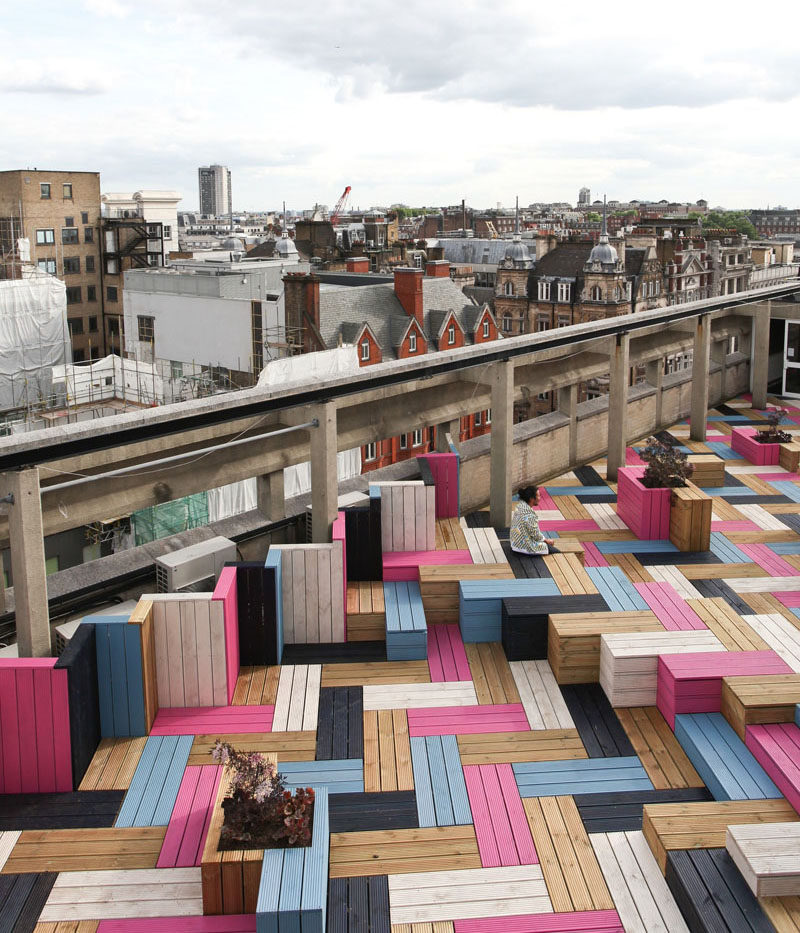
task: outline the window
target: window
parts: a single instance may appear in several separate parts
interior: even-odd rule
[[[80,303],[82,299],[81,294],[81,286],[71,286],[66,288],[66,303],[69,304]]]
[[[490,336],[490,323],[488,319],[483,320],[483,326],[482,335],[484,339],[488,339]]]
[[[558,283],[558,302],[569,302],[571,295],[571,285],[568,283]]]
[[[92,227],[84,227],[84,243],[93,243],[94,241],[93,235],[94,231]]]
[[[487,425],[491,424],[492,418],[492,411],[490,407],[486,412],[486,416],[485,421],[486,425]]]
[[[88,212],[81,212],[81,223],[86,226],[89,222],[89,216]]]
[[[72,354],[74,363],[80,363],[85,361],[85,351],[81,349],[73,349]]]
[[[474,424],[476,427],[480,427],[482,423],[482,412],[477,412],[474,416]]]
[[[510,333],[512,329],[512,319],[510,314],[504,314],[502,321],[502,328],[504,333]]]
[[[140,315],[137,317],[138,325],[138,339],[142,342],[153,342],[154,338],[154,317],[150,316],[144,316]]]
[[[112,317],[108,319],[109,329],[109,334],[113,336],[118,336],[120,332],[120,325],[118,317]]]
[[[549,329],[549,321],[545,318],[540,317],[537,322],[537,327],[538,331],[545,331]]]
[[[366,445],[364,449],[365,453],[364,457],[365,461],[373,461],[377,459],[377,452],[376,445],[374,442]]]
[[[399,440],[399,445],[401,450],[407,449],[408,443],[408,434],[401,434]]]
[[[40,183],[40,199],[51,199],[51,185],[48,183]]]
[[[95,272],[95,256],[87,256],[85,259],[85,272]]]
[[[183,365],[182,361],[176,361],[172,360],[171,363],[171,379],[174,381],[183,378]],[[117,326],[118,328],[118,322],[116,322]]]
[[[96,333],[98,330],[98,318],[95,316],[90,316],[88,319],[88,329],[90,333]]]
[[[171,225],[163,225],[163,239],[171,239]]]
[[[67,227],[73,227],[75,226],[74,222],[74,218],[70,216],[66,217],[65,218],[64,226]]]
[[[78,229],[73,227],[69,228],[62,228],[62,244],[67,245],[74,245],[79,243],[78,235]]]
[[[590,293],[591,300],[596,301],[602,301],[602,291],[600,286],[593,286]]]
[[[107,274],[112,274],[114,275],[119,274],[119,264],[118,259],[106,259],[106,270]]]
[[[505,283],[504,292],[506,296],[514,296],[514,290],[513,283],[509,281]]]
[[[738,335],[736,336],[731,336],[729,342],[728,353],[735,353],[739,351],[739,339]]]
[[[412,443],[414,447],[420,447],[423,443],[423,433],[422,429],[417,429],[413,431],[412,439]]]
[[[448,345],[452,346],[456,343],[455,327],[454,323],[448,326]]]
[[[107,286],[106,293],[106,297],[108,301],[118,301],[118,291],[116,287],[112,286]]]
[[[542,392],[537,395],[537,399],[540,401],[547,401],[548,399],[548,393],[546,392]]]
[[[82,318],[75,318],[71,319],[68,319],[68,325],[70,336],[81,335],[84,333],[83,322]]]
[[[50,244],[54,244],[54,229],[36,229],[36,245]]]
[[[93,285],[88,285],[87,288],[87,301],[93,302],[97,300],[96,295],[96,287]]]
[[[364,340],[361,344],[361,361],[368,361],[370,357],[370,345],[368,340]]]
[[[37,263],[39,269],[52,275],[56,275],[56,263],[55,259],[39,259]]]
[[[415,353],[417,349],[417,337],[416,333],[412,331],[409,335],[409,353]]]
[[[538,299],[541,301],[550,301],[550,282],[539,282],[538,287]]]
[[[62,186],[62,195],[63,199],[68,200],[72,200],[73,196],[73,187],[71,183],[64,183]]]
[[[568,316],[558,315],[557,326],[559,328],[569,326],[570,321]]]
[[[64,275],[75,274],[80,274],[80,257],[65,257],[63,261],[63,267]]]

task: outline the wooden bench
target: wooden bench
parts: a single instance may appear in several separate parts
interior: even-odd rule
[[[707,630],[697,631],[675,631],[605,634],[601,636],[600,663],[600,684],[613,707],[628,706],[656,706],[658,655],[665,654],[697,652],[724,651],[724,647],[714,634]]]
[[[515,579],[510,578],[501,580],[464,580],[458,584],[459,594],[459,623],[464,643],[481,642],[497,642],[501,641],[502,599],[508,596],[559,596],[558,586],[551,578],[539,579]]]
[[[405,660],[421,660],[427,658],[427,624],[420,591],[419,584],[414,582],[384,582],[384,597],[386,613],[386,655],[388,661]]]
[[[732,825],[727,828],[726,843],[727,851],[753,893],[756,897],[794,895],[800,894],[800,823],[789,822],[760,825]]]
[[[708,550],[710,543],[712,504],[712,498],[692,483],[685,486],[672,489],[669,528],[669,539],[681,551],[703,551]]]
[[[576,538],[560,537],[557,541],[556,546],[560,554],[568,554],[575,555],[582,566],[585,562],[585,548],[583,543]]]
[[[746,744],[769,776],[791,805],[796,809],[800,808],[800,728],[794,724],[779,723],[775,724],[748,726],[746,736]]]
[[[148,739],[115,823],[116,827],[153,826],[167,826],[179,791],[193,741],[192,736],[152,736]]]
[[[452,735],[439,736],[416,736],[411,739],[411,750],[417,811],[420,827],[460,825],[471,824],[473,820],[456,737]]]
[[[653,786],[638,757],[615,757],[565,761],[514,763],[513,768],[521,797],[538,797],[557,796],[567,793],[593,793],[619,791],[633,791],[652,790]]]
[[[698,773],[717,800],[764,799],[780,797],[780,792],[749,750],[737,736],[720,713],[679,714],[675,719],[675,735]]]
[[[494,528],[471,528],[467,526],[465,521],[461,518],[463,534],[474,563],[480,565],[507,564],[504,551]]]
[[[602,634],[649,631],[654,632],[664,632],[663,626],[652,611],[605,612],[562,614],[558,613],[548,616],[548,660],[558,684],[598,682],[599,678],[600,652],[600,638]]]
[[[694,467],[691,476],[693,485],[703,488],[723,486],[725,481],[724,475],[725,461],[713,454],[690,454],[687,461]]]
[[[648,604],[628,578],[621,568],[612,566],[604,567],[590,567],[587,571],[598,591],[606,601],[610,610],[614,612],[640,612],[648,610]]]
[[[504,704],[521,702],[520,695],[513,673],[499,642],[489,643],[469,643],[465,648],[469,664],[470,674],[479,704]]]
[[[347,582],[346,610],[347,616],[347,641],[377,641],[385,639],[385,612],[383,584],[378,582]]]
[[[274,707],[250,705],[194,708],[159,709],[156,719],[151,730],[150,736],[211,734],[214,730],[229,733],[258,733],[272,731]]]
[[[169,821],[156,868],[188,867],[200,865],[222,770],[218,765],[186,767]]]
[[[535,659],[547,658],[548,620],[551,614],[597,612],[608,611],[608,603],[597,593],[561,596],[513,597],[501,599],[501,638],[508,661]]]
[[[435,487],[419,481],[405,481],[370,484],[370,497],[380,497],[381,517],[381,544],[384,555],[391,552],[435,551],[435,539],[436,501]]]
[[[439,565],[419,566],[419,585],[426,617],[429,623],[459,623],[459,582],[464,581],[481,581],[514,579],[514,574],[507,562],[500,563]]]
[[[791,673],[791,669],[773,650],[761,651],[738,651],[669,655],[660,655],[658,663],[657,705],[667,722],[674,728],[675,714],[686,713],[717,712],[721,711],[721,699],[723,678],[740,676]]]
[[[512,768],[508,763],[497,764],[469,765],[464,768],[464,776],[482,864],[484,868],[519,865],[534,864],[538,859]]]
[[[796,473],[800,472],[800,443],[794,442],[789,443],[780,444],[779,459],[779,465],[791,473]]]
[[[464,530],[461,525],[458,517],[437,518],[435,525],[435,550],[470,550],[468,540]]]
[[[460,565],[472,563],[470,552],[466,550],[421,550],[417,551],[396,551],[383,553],[383,582],[396,581],[419,581],[419,567],[433,565]]]
[[[277,691],[280,667],[276,665],[271,666],[259,665],[242,667],[238,676],[232,701],[232,705],[274,706]]]
[[[768,723],[789,723],[794,721],[796,704],[800,701],[800,674],[764,674],[760,675],[723,678],[720,705],[721,711],[739,737],[745,741],[747,726]]]
[[[651,790],[636,792],[617,792],[593,794],[574,794],[573,798],[584,826],[588,834],[641,831],[643,807],[649,804],[683,802],[695,802],[712,800],[709,791],[703,787],[683,787]]]

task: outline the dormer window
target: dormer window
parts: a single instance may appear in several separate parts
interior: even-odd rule
[[[370,358],[370,346],[369,341],[365,339],[361,343],[361,361],[368,361]]]
[[[550,282],[538,282],[538,299],[541,301],[550,301]]]
[[[570,301],[571,293],[571,283],[558,283],[558,302],[565,303]]]
[[[505,283],[504,290],[506,296],[514,296],[514,290],[513,283],[509,281]]]
[[[409,335],[409,341],[408,339],[409,347],[409,353],[415,353],[417,349],[417,337],[416,333],[412,331]]]
[[[448,345],[453,346],[456,341],[455,329],[455,325],[451,323],[448,328],[447,335],[448,333]]]
[[[490,336],[490,323],[488,319],[484,319],[483,326],[482,335],[484,339],[488,339]]]
[[[594,286],[591,290],[590,296],[592,301],[602,301],[602,291],[600,286]]]

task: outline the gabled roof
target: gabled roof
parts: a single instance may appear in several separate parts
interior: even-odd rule
[[[568,243],[560,245],[548,252],[538,260],[532,274],[536,276],[548,276],[570,278],[577,278],[582,274],[584,266],[588,259],[593,247],[592,243]]]

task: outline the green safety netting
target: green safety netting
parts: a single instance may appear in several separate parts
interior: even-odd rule
[[[137,546],[208,523],[209,517],[207,493],[203,492],[140,510],[131,515],[131,528],[135,546]]]

